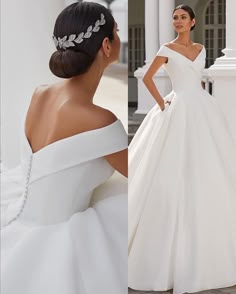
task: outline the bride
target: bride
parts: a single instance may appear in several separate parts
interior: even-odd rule
[[[196,19],[193,11],[188,5],[179,5],[173,12],[173,25],[178,35],[176,39],[166,44],[162,45],[160,49],[144,77],[145,84],[157,103],[148,113],[131,143],[129,153],[129,288],[148,291],[162,291],[173,289],[174,294],[189,293],[210,289],[234,286],[236,282],[236,146],[226,120],[220,108],[213,97],[204,90],[201,85],[201,73],[205,64],[206,51],[203,45],[193,42],[190,37],[190,31],[194,29]],[[152,79],[155,73],[163,64],[166,69],[172,81],[172,91],[166,97],[162,98]]]
[[[72,294],[100,294],[109,293],[119,294],[127,292],[127,196],[116,181],[104,187],[94,196],[106,198],[97,202],[93,207],[89,206],[94,190],[109,179],[115,170],[127,178],[127,135],[119,119],[111,112],[94,104],[93,97],[106,67],[118,59],[120,47],[117,25],[109,10],[103,6],[92,2],[83,2],[70,5],[61,12],[56,21],[53,34],[56,51],[52,54],[49,65],[52,73],[64,79],[56,84],[37,87],[34,93],[22,129],[22,154],[20,167],[13,171],[3,172],[1,179],[1,207],[2,211],[1,250],[1,294],[39,294],[43,293]],[[121,177],[121,184],[126,182]]]

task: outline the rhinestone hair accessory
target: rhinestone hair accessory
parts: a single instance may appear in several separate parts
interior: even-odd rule
[[[91,25],[88,27],[86,32],[82,32],[78,35],[74,34],[68,35],[70,36],[65,36],[62,38],[58,37],[57,39],[55,36],[52,37],[56,47],[62,48],[65,50],[70,47],[76,46],[75,45],[75,43],[79,44],[81,43],[86,39],[90,38],[92,34],[97,32],[100,30],[100,26],[104,25],[106,23],[105,19],[104,14],[101,14],[100,19],[96,21],[94,27]]]

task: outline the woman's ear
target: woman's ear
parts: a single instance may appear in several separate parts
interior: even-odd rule
[[[109,38],[106,37],[106,39],[105,37],[102,43],[102,49],[105,55],[105,56],[109,58],[111,53],[111,44]]]
[[[196,23],[195,19],[192,20],[192,26],[191,24],[192,28]]]

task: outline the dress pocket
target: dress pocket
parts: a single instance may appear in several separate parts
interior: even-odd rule
[[[165,109],[162,111],[163,113],[167,112],[170,106],[169,103],[166,103],[165,105]]]

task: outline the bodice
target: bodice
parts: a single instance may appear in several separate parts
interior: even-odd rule
[[[127,135],[120,121],[118,120],[112,124],[102,128],[81,133],[55,142],[43,148],[37,152],[33,153],[24,132],[22,143],[21,165],[23,170],[24,186],[25,187],[22,206],[15,219],[19,219],[22,222],[41,224],[52,224],[64,221],[76,212],[83,211],[88,208],[93,190],[109,178],[113,174],[114,170],[109,163],[105,160],[104,156],[121,150],[127,148]]]
[[[164,66],[170,77],[172,84],[173,91],[177,93],[183,93],[181,92],[188,93],[194,91],[198,91],[198,90],[202,91],[201,84],[202,71],[203,71],[205,65],[205,61],[206,53],[204,46],[197,57],[192,61],[183,55],[175,51],[164,45],[160,49],[157,54],[159,56],[163,56],[168,58],[168,62]]]

